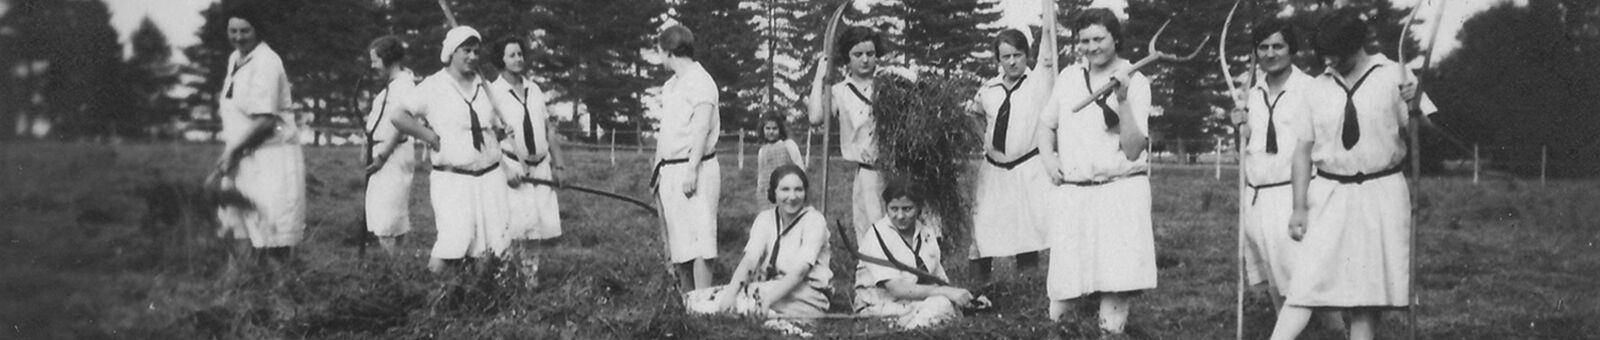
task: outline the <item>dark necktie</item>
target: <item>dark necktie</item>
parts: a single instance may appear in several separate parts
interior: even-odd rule
[[[1103,115],[1103,119],[1106,124],[1108,130],[1116,127],[1120,124],[1120,119],[1117,112],[1108,105],[1107,100],[1112,92],[1107,92],[1106,94],[1094,99],[1094,103],[1101,109]],[[1086,67],[1083,71],[1085,85],[1091,95],[1094,90],[1090,83],[1090,74]]]
[[[1348,150],[1352,149],[1360,140],[1360,135],[1358,119],[1353,97],[1355,93],[1373,71],[1381,65],[1373,65],[1359,78],[1353,86],[1346,86],[1338,75],[1335,75],[1336,83],[1340,85],[1345,91],[1347,99],[1345,104],[1341,138],[1345,149]]]
[[[1261,89],[1263,99],[1268,109],[1269,116],[1266,123],[1267,127],[1266,132],[1266,151],[1269,155],[1278,153],[1277,137],[1274,120],[1275,112],[1275,107],[1287,91],[1280,92],[1273,100],[1269,101],[1265,99],[1268,95],[1267,89]]]
[[[483,129],[480,123],[473,104],[479,93],[479,87],[475,87],[474,92],[470,99],[464,99],[466,106],[469,110],[470,127],[472,135],[474,148],[481,151],[484,144],[484,139],[481,133]]]
[[[233,93],[234,85],[238,80],[232,77],[244,66],[250,61],[254,59],[246,59],[239,62],[231,69],[228,77],[232,80],[228,83],[228,87],[223,97],[229,99],[233,98]]]
[[[777,259],[781,246],[780,242],[783,236],[793,229],[800,219],[806,214],[806,210],[801,210],[785,227],[775,210],[774,215],[775,225],[779,228],[773,242],[774,243],[771,251],[768,255],[768,264],[766,273],[767,279],[773,279],[777,277],[779,273],[777,266]]]
[[[1013,93],[1021,87],[1022,83],[1026,80],[1027,76],[1023,75],[1012,88],[1006,89],[1003,83],[997,84],[1004,92],[1004,98],[1002,103],[998,110],[992,142],[994,149],[1001,153],[1006,152],[1007,133],[1011,110],[1011,98]]]
[[[529,91],[525,88],[522,97],[518,101],[522,106],[524,113],[524,119],[522,124],[522,128],[524,133],[524,142],[530,157],[535,153],[536,147],[536,141],[534,135],[530,109],[528,109],[528,101],[532,98],[528,98]],[[513,94],[513,98],[517,98],[514,90],[507,90]]]

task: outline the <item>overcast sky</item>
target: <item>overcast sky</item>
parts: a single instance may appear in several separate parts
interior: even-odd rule
[[[121,41],[126,43],[133,30],[137,28],[140,21],[147,16],[157,23],[175,49],[198,43],[197,31],[203,22],[199,12],[214,0],[106,0],[112,13],[112,24],[121,34]],[[1446,7],[1439,36],[1443,38],[1436,46],[1435,60],[1457,47],[1458,43],[1454,37],[1468,17],[1497,3],[1512,1],[1525,5],[1526,0],[1448,0],[1451,4]],[[1005,13],[1001,20],[1001,26],[1017,26],[1039,23],[1039,0],[1000,0]],[[1431,16],[1434,12],[1432,5],[1446,0],[1393,0],[1398,6],[1407,7],[1423,2],[1423,15]],[[1096,0],[1096,6],[1122,9],[1126,7],[1125,0]],[[1432,22],[1414,28],[1417,36],[1426,36]],[[181,62],[185,61],[180,52],[173,56]],[[875,2],[884,0],[865,0],[860,2]]]

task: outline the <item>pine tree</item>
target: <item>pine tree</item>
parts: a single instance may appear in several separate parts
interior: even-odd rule
[[[696,61],[703,65],[720,87],[720,113],[723,129],[745,131],[754,129],[761,111],[761,95],[768,82],[763,80],[762,70],[767,61],[758,57],[756,53],[761,45],[761,32],[757,32],[756,9],[741,6],[741,0],[703,0],[683,2],[675,6],[675,18],[694,33],[696,40]]]
[[[944,72],[956,71],[975,72],[992,64],[977,55],[987,48],[989,39],[1000,30],[993,25],[1001,16],[996,2],[983,0],[901,0],[897,11],[904,23],[902,39],[904,44],[901,48],[910,58],[922,64]]]

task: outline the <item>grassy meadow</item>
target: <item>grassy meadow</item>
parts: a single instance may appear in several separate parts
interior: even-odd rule
[[[357,252],[362,193],[357,148],[309,148],[307,239],[297,251],[300,264],[267,267],[229,259],[197,187],[220,148],[214,145],[178,144],[109,145],[9,142],[0,148],[0,339],[91,338],[314,338],[369,339],[423,338],[650,339],[736,339],[785,337],[746,319],[684,316],[675,287],[663,268],[659,221],[646,211],[617,201],[570,191],[560,193],[565,236],[549,243],[541,270],[532,278],[515,270],[467,269],[439,276],[422,269],[434,236],[424,172],[419,172],[412,199],[414,230],[395,257],[383,254],[374,246],[364,255]],[[1423,180],[1418,197],[1420,332],[1424,339],[1586,339],[1600,334],[1600,247],[1600,180],[1556,180],[1542,186],[1535,180],[1500,178],[1473,185],[1468,178],[1430,177]],[[1215,180],[1211,166],[1161,165],[1153,172],[1154,212],[1160,287],[1136,297],[1128,330],[1134,339],[1225,339],[1234,337],[1236,201],[1232,168]],[[986,290],[997,307],[936,329],[897,331],[878,319],[827,319],[808,329],[819,338],[956,339],[1097,338],[1091,315],[1056,324],[1046,320],[1043,270],[1017,273],[1009,260],[996,261],[997,282]],[[755,192],[754,148],[740,170],[730,151],[721,156],[724,178],[716,282],[726,281],[756,211],[769,205]],[[605,151],[571,150],[564,181],[647,199],[649,156],[629,149],[617,152],[615,166]],[[1270,303],[1255,289],[1246,298],[1245,337],[1264,339],[1274,320]],[[853,265],[846,250],[834,249],[835,310],[848,311]],[[836,161],[830,178],[832,219],[845,217],[849,165]],[[965,243],[951,245],[946,265],[957,283],[966,283]],[[1405,337],[1404,313],[1387,313],[1380,333],[1390,340]],[[1339,335],[1323,331],[1302,338],[1333,339]]]

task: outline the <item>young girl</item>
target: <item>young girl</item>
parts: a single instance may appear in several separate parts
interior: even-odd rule
[[[763,145],[758,152],[758,184],[755,190],[759,193],[768,190],[768,178],[763,174],[769,174],[780,166],[792,164],[804,169],[806,164],[797,145],[793,140],[789,139],[782,116],[778,115],[769,115],[763,118],[762,127]]]

